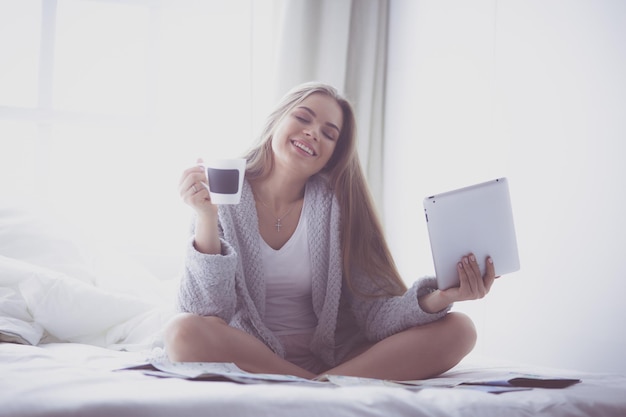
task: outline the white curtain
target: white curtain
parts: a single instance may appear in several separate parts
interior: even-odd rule
[[[388,0],[289,0],[283,6],[275,75],[276,98],[301,82],[320,81],[333,85],[353,103],[357,119],[358,151],[374,197],[381,210],[382,182],[384,85],[386,64]]]

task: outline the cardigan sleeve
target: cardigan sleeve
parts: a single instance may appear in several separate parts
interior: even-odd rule
[[[185,262],[185,267],[179,288],[177,304],[178,310],[204,316],[217,316],[229,322],[236,310],[235,274],[237,261],[237,254],[227,242],[221,239],[222,253],[218,255],[209,255],[198,252],[193,246],[193,237],[188,241]]]
[[[452,306],[448,306],[443,310],[436,313],[428,313],[421,308],[417,298],[437,288],[436,280],[432,277],[424,277],[413,284],[403,295],[388,297],[368,297],[356,295],[352,295],[352,308],[357,321],[364,332],[367,339],[371,341],[378,341],[412,327],[426,324],[437,320],[445,316]]]

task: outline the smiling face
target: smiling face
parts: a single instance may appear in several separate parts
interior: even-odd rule
[[[277,125],[273,135],[272,146],[276,167],[281,169],[285,169],[293,175],[309,177],[321,171],[332,156],[340,136],[343,123],[343,113],[341,108],[334,98],[322,93],[314,93],[307,97],[286,113]]]

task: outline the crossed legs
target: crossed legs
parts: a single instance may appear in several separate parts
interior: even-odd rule
[[[222,319],[215,317],[206,317],[183,313],[171,320],[166,327],[164,335],[166,353],[171,361],[188,362],[194,361],[203,362],[231,362],[247,372],[261,373],[288,374],[312,379],[315,375],[289,362],[277,355],[262,342],[253,336],[230,326]]]
[[[425,325],[414,327],[386,338],[379,342],[354,352],[350,359],[324,373],[397,380],[423,379],[437,375],[453,367],[473,349],[476,339],[476,331],[470,319],[461,313],[449,313],[442,319]],[[288,374],[313,379],[314,374],[278,356],[263,343],[251,335],[229,326],[221,319],[214,317],[203,317],[184,313],[175,317],[165,329],[165,347],[170,360],[175,361],[234,362],[242,369],[250,372]]]
[[[423,379],[436,376],[450,369],[460,362],[474,347],[476,339],[476,333],[473,323],[466,315],[459,313],[449,313],[442,319],[425,325],[414,327],[386,338],[375,344],[368,349],[325,373],[393,380],[404,380]]]

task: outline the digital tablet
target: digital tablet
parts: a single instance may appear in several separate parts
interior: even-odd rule
[[[491,256],[494,262],[496,277],[519,270],[520,266],[517,243],[509,192],[508,182],[506,178],[499,178],[494,180],[447,192],[426,197],[423,202],[435,271],[439,289],[443,290],[453,287],[459,286],[457,264],[466,254],[473,253],[477,258],[482,274],[484,274],[486,257]]]

